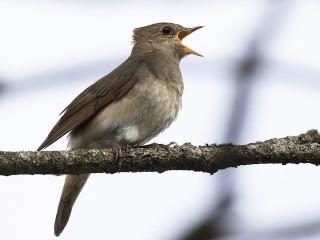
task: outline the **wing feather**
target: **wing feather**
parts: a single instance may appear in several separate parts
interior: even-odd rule
[[[67,133],[91,118],[112,102],[120,99],[140,80],[136,75],[136,70],[140,67],[143,61],[140,59],[134,59],[129,57],[126,61],[113,71],[90,86],[81,93],[60,113],[63,114],[59,120],[49,133],[47,137],[37,150],[40,150],[47,147]]]

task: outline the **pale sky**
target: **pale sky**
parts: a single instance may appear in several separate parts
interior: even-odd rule
[[[238,142],[242,144],[303,133],[310,129],[318,129],[320,125],[320,115],[317,110],[320,99],[320,46],[320,5],[318,1],[271,1],[263,0],[205,1],[201,2],[183,1],[172,4],[168,1],[107,3],[102,1],[68,1],[4,1],[0,2],[1,39],[0,44],[0,81],[9,88],[0,94],[0,151],[36,150],[58,119],[60,113],[68,103],[86,87],[113,69],[129,56],[132,45],[132,28],[162,21],[169,21],[192,27],[202,25],[206,26],[183,40],[185,44],[205,56],[203,57],[189,56],[181,61],[181,69],[185,82],[183,108],[176,122],[166,131],[152,141],[166,143],[174,141],[180,144],[187,142],[197,145],[208,143],[224,143],[231,101],[234,91],[234,64],[244,56],[250,38],[260,27],[269,11],[280,8],[283,13],[265,40],[262,51],[263,65],[261,71],[257,74],[245,124]],[[134,174],[124,173],[111,175],[97,174],[91,176],[74,207],[69,223],[59,239],[123,239],[152,240],[175,239],[206,213],[208,207],[213,201],[219,173],[212,176],[200,173],[176,171],[161,174],[149,173]],[[318,167],[306,165],[266,166],[268,165],[239,167],[235,172],[237,201],[233,211],[242,224],[243,229],[265,229],[320,218],[320,193],[317,188],[320,177]],[[0,239],[56,239],[53,234],[53,225],[64,177],[48,176],[13,176],[0,178]],[[64,137],[47,150],[65,150],[68,144]]]

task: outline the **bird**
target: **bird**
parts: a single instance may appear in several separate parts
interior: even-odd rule
[[[183,44],[182,40],[191,33],[203,27],[201,26],[190,28],[184,27],[178,24],[166,22],[161,22],[133,29],[133,46],[130,56],[121,64],[111,72],[94,83],[82,92],[60,113],[61,117],[37,150],[39,151],[47,147],[69,132],[69,140],[68,145],[69,149],[101,149],[106,148],[106,142],[116,143],[120,146],[145,144],[164,130],[175,120],[182,105],[182,97],[184,86],[179,64],[181,59],[190,54],[201,56],[202,55]],[[59,236],[66,226],[69,220],[73,206],[83,187],[91,174],[67,175],[66,176],[57,211],[54,226],[54,236]]]

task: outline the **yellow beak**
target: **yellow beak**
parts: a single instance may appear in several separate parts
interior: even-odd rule
[[[197,27],[192,28],[188,28],[185,30],[181,31],[177,33],[177,38],[178,38],[186,53],[191,54],[192,54],[203,57],[202,55],[186,46],[183,43],[182,45],[182,40],[187,36],[193,32],[203,27],[204,26],[199,26]]]

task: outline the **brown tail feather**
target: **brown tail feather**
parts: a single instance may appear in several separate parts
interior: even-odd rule
[[[55,220],[54,231],[55,236],[59,236],[64,229],[68,222],[69,218],[71,214],[72,208],[76,200],[87,180],[90,174],[82,174],[78,175],[67,175],[66,178],[62,192]]]

